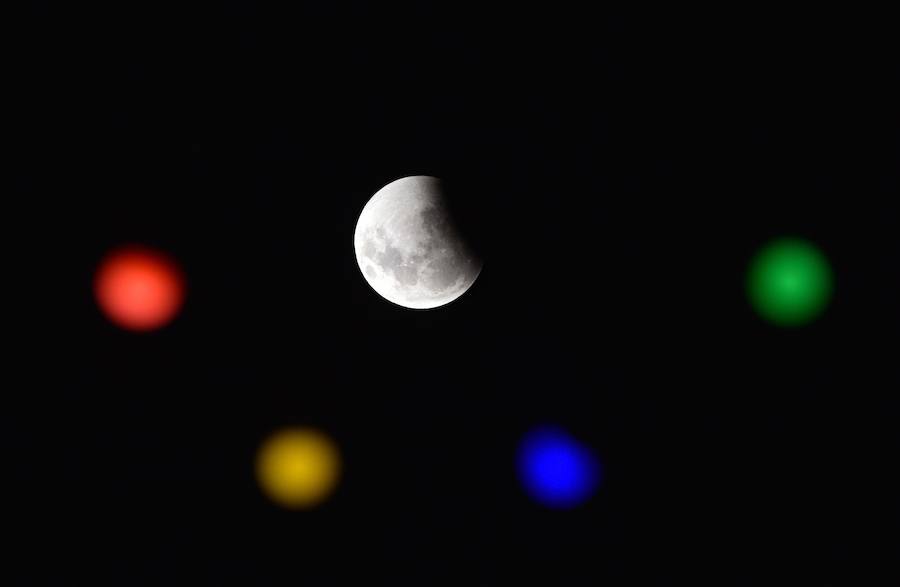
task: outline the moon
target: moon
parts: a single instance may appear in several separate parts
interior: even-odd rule
[[[431,309],[450,303],[466,292],[474,284],[484,264],[463,236],[449,211],[440,179],[432,176],[409,176],[397,180],[385,186],[375,193],[362,210],[355,229],[354,244],[357,262],[366,281],[382,297],[398,305],[413,309]]]

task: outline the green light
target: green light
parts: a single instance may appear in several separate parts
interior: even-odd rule
[[[758,314],[775,325],[788,327],[804,325],[812,321],[823,312],[831,297],[833,286],[832,270],[826,257],[810,242],[795,238],[781,238],[769,243],[760,250],[751,262],[747,277],[747,294],[752,305]]]

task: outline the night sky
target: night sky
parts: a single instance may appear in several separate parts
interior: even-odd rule
[[[88,6],[33,1],[14,29],[10,84],[13,200],[25,203],[34,224],[13,249],[30,276],[12,284],[37,310],[8,309],[28,327],[28,376],[4,386],[5,528],[18,585],[664,585],[897,585],[900,553],[900,427],[900,239],[896,36],[885,16],[810,12],[568,10],[557,4],[503,10],[422,3],[297,2],[290,7],[237,0],[209,5]],[[438,175],[452,188],[454,210],[486,262],[476,284],[456,302],[434,310],[410,311],[381,299],[364,281],[354,258],[353,231],[362,206],[383,185],[407,175]],[[178,261],[187,276],[187,304],[170,326],[143,335],[121,330],[104,318],[92,294],[93,275],[106,252],[130,242],[162,250]],[[758,317],[743,290],[748,263],[763,244],[786,234],[810,240],[826,255],[834,272],[834,297],[820,318],[801,328],[780,328]],[[332,436],[343,454],[344,474],[334,496],[314,511],[287,511],[265,499],[254,478],[255,451],[272,429],[312,426]],[[602,483],[586,504],[563,510],[544,507],[524,493],[514,464],[517,446],[527,430],[558,425],[587,446],[603,466]]]

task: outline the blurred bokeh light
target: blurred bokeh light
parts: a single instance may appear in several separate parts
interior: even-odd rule
[[[259,449],[256,464],[257,479],[264,494],[276,504],[289,509],[306,509],[315,507],[324,501],[332,494],[338,483],[341,471],[341,457],[336,444],[326,435],[312,428],[287,428],[275,432],[265,440]]]
[[[571,508],[584,502],[592,496],[598,487],[601,479],[600,464],[589,448],[574,438],[566,431],[557,427],[542,427],[531,431],[525,435],[520,444],[517,462],[519,477],[525,491],[534,500],[548,507],[555,508]]]
[[[97,303],[104,314],[111,322],[124,329],[139,332],[159,329],[173,320],[183,306],[185,295],[185,279],[177,263],[164,253],[143,246],[128,246],[111,251],[100,263],[94,279],[94,292]]]
[[[769,243],[760,250],[751,262],[747,277],[747,291],[750,302],[758,314],[772,324],[788,327],[805,325],[815,319],[823,312],[831,298],[833,283],[832,270],[826,257],[817,247],[808,241],[797,238],[780,238]]]

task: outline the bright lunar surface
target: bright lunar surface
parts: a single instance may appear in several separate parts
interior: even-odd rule
[[[374,290],[389,301],[408,308],[421,309],[435,308],[455,300],[470,288],[480,273],[483,263],[467,244],[448,211],[440,180],[430,176],[410,176],[395,181],[382,188],[368,202],[361,213],[356,226],[354,241],[357,262],[365,278]]]

